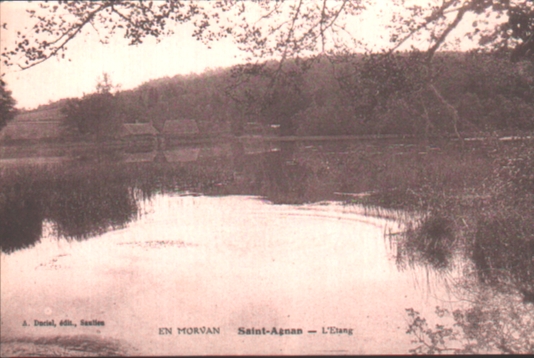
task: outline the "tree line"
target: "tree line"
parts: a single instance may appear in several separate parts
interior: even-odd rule
[[[435,0],[423,5],[410,4],[400,0],[391,0],[391,20],[387,26],[391,46],[380,53],[374,52],[347,26],[377,4],[371,0],[255,2],[183,2],[171,0],[164,2],[140,1],[112,1],[40,3],[38,9],[27,10],[29,19],[33,24],[33,35],[18,33],[13,46],[4,48],[2,59],[5,68],[16,65],[23,69],[31,68],[53,57],[64,57],[69,44],[88,26],[97,29],[103,42],[121,34],[132,45],[141,44],[147,36],[159,39],[173,33],[172,24],[194,24],[193,37],[207,44],[228,36],[246,56],[245,63],[228,70],[213,71],[198,77],[189,76],[152,81],[131,92],[89,94],[76,103],[70,101],[67,118],[80,111],[71,127],[82,133],[113,133],[114,123],[152,120],[157,127],[163,119],[175,116],[209,120],[231,120],[235,134],[242,132],[243,124],[249,121],[280,124],[282,134],[393,133],[413,133],[427,136],[439,133],[452,133],[461,138],[461,132],[504,130],[527,130],[531,129],[532,64],[534,57],[534,4],[530,1],[502,0]],[[455,30],[463,23],[472,20],[472,28],[463,35],[491,55],[474,53],[469,55],[440,51],[453,48]],[[110,122],[102,126],[93,120],[100,117]],[[424,43],[425,51],[414,47],[416,42]],[[91,125],[81,124],[83,116]],[[492,93],[485,93],[482,87],[488,87]],[[465,71],[453,66],[467,66]]]
[[[510,52],[477,53],[445,52],[436,55],[432,82],[436,92],[426,86],[424,52],[413,51],[391,54],[376,53],[343,55],[336,58],[316,58],[305,71],[295,63],[287,63],[282,78],[272,87],[269,76],[279,63],[273,60],[244,70],[238,66],[224,69],[211,70],[199,75],[179,75],[149,81],[134,89],[122,91],[112,83],[111,76],[105,73],[94,92],[80,98],[64,99],[48,106],[62,106],[63,124],[66,136],[103,138],[116,136],[122,123],[150,123],[161,130],[166,120],[184,118],[216,123],[226,122],[231,124],[233,135],[243,135],[246,123],[254,122],[266,125],[280,125],[281,135],[407,135],[422,137],[446,135],[515,134],[534,130],[534,64],[530,61],[513,61]],[[451,111],[456,118],[456,122],[451,119]]]

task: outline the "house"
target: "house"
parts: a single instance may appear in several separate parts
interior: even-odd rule
[[[56,139],[60,136],[61,130],[61,115],[58,108],[44,109],[24,112],[17,115],[12,121],[8,122],[7,126],[0,131],[0,140],[31,140]]]
[[[180,148],[176,149],[164,151],[164,155],[167,162],[192,162],[197,160],[200,152],[200,148]]]
[[[60,122],[51,121],[49,122],[21,122],[14,120],[8,123],[6,127],[0,132],[0,139],[5,140],[30,140],[51,139],[58,138],[61,130],[60,126]]]
[[[126,123],[121,126],[120,135],[122,138],[135,137],[150,137],[157,136],[158,132],[151,124],[147,123],[136,123],[134,124],[130,123]]]
[[[196,136],[199,134],[199,129],[195,120],[185,119],[180,119],[176,120],[167,120],[165,123],[161,132],[162,135],[167,138],[176,138]]]
[[[140,148],[144,148],[146,149],[151,148],[157,145],[157,139],[158,131],[149,123],[126,123],[121,126],[119,133],[120,137],[123,141],[127,142],[130,147]]]
[[[133,162],[153,162],[158,154],[155,150],[151,152],[127,153],[124,154],[124,156],[123,160],[128,163]]]
[[[57,107],[53,108],[48,108],[29,111],[23,112],[19,114],[15,117],[14,121],[31,122],[38,122],[59,121],[61,117],[60,108]]]

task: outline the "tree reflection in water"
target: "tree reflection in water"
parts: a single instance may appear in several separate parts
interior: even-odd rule
[[[300,163],[294,159],[295,146],[295,142],[282,142],[280,150],[262,154],[260,161],[260,165],[255,172],[254,190],[259,194],[267,198],[272,202],[278,204],[301,204],[309,200],[307,195],[309,187],[308,180],[311,174],[311,170],[305,165]]]
[[[411,352],[417,354],[479,354],[488,353],[521,354],[534,353],[534,243],[531,232],[525,232],[525,228],[532,227],[518,221],[529,219],[520,217],[493,218],[479,221],[477,227],[473,229],[474,241],[472,245],[455,237],[454,223],[438,212],[432,212],[407,225],[407,229],[395,243],[398,267],[402,268],[422,265],[428,270],[445,274],[460,266],[462,274],[451,281],[449,294],[464,308],[459,308],[451,312],[442,308],[437,308],[436,313],[440,318],[440,322],[433,326],[426,321],[432,317],[422,317],[413,307],[406,310],[410,321],[407,333],[415,337],[415,347]]]
[[[1,185],[3,194],[0,209],[0,232],[2,251],[9,252],[30,246],[39,240],[42,234],[43,221],[47,220],[52,223],[58,237],[80,240],[123,226],[137,216],[138,208],[137,203],[126,183],[119,180],[108,172],[91,170],[70,171],[64,167],[43,169],[32,167],[30,168],[19,168],[13,171],[4,170]]]
[[[23,185],[15,185],[9,190],[3,190],[0,194],[0,242],[2,251],[8,253],[21,248],[32,246],[35,242],[39,240],[42,234],[42,223],[44,219],[44,215],[39,198],[34,194],[26,191]]]
[[[359,193],[376,192],[395,183],[401,189],[383,192],[394,197],[390,203],[404,186],[408,187],[410,155],[402,158],[374,153],[371,146],[350,147],[342,152],[351,154],[305,151],[302,144],[280,142],[277,147],[260,148],[259,143],[252,143],[253,150],[247,150],[241,142],[235,141],[227,145],[227,150],[210,150],[211,155],[196,158],[197,148],[185,148],[183,157],[178,148],[171,157],[162,152],[138,155],[140,159],[155,158],[148,162],[107,161],[97,162],[79,162],[72,160],[57,167],[15,167],[0,169],[0,243],[4,254],[34,245],[43,236],[43,222],[50,222],[58,237],[81,240],[124,226],[140,215],[142,203],[155,195],[191,192],[207,195],[258,195],[276,204],[298,204],[336,198],[335,192]],[[459,330],[455,339],[461,337],[467,345],[460,348],[467,352],[532,352],[534,297],[534,261],[533,226],[526,224],[531,218],[512,213],[502,218],[488,211],[483,221],[469,221],[473,242],[459,237],[458,222],[464,219],[443,204],[421,216],[415,217],[402,236],[396,236],[394,241],[399,268],[422,266],[444,276],[460,261],[465,269],[460,283],[456,282],[458,298],[469,303],[468,308],[449,313]],[[408,312],[411,318],[411,334],[415,334],[420,341],[421,352],[448,352],[440,340],[452,338],[454,331],[447,328],[427,329],[426,321],[413,310]],[[379,179],[383,160],[389,170],[382,183]],[[504,337],[505,328],[512,336]],[[438,310],[439,315],[445,315],[444,310]],[[399,200],[407,200],[404,194]],[[485,331],[494,333],[484,336]],[[374,198],[370,195],[361,198]]]
[[[423,265],[427,269],[447,274],[457,265],[461,265],[462,275],[453,279],[448,292],[461,308],[450,311],[444,308],[435,308],[439,323],[434,325],[427,322],[433,317],[421,317],[419,313],[412,308],[407,309],[409,324],[407,333],[415,337],[415,346],[410,352],[416,354],[483,354],[490,353],[513,354],[534,354],[534,278],[533,274],[534,256],[533,241],[528,239],[529,235],[520,229],[526,227],[510,217],[505,221],[495,219],[481,223],[475,233],[476,237],[473,247],[462,248],[461,241],[454,237],[453,223],[437,213],[431,213],[416,221],[417,225],[409,225],[402,238],[396,243],[397,252],[397,264],[401,267]]]
[[[0,184],[0,235],[2,251],[7,253],[33,245],[40,239],[44,220],[51,223],[57,237],[80,240],[122,227],[139,216],[141,203],[156,194],[171,194],[177,192],[194,192],[209,195],[261,195],[275,203],[299,203],[306,202],[307,177],[309,169],[293,160],[295,143],[284,145],[281,150],[258,153],[254,155],[246,154],[241,143],[234,143],[229,154],[185,163],[171,163],[164,160],[146,163],[104,162],[81,162],[71,161],[56,167],[40,167],[36,166],[3,168]]]

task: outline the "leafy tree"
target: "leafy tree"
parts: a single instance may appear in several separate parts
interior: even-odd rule
[[[121,35],[132,45],[141,44],[146,37],[160,38],[172,34],[172,24],[192,23],[195,28],[193,37],[207,44],[229,36],[251,64],[256,65],[273,59],[279,62],[277,66],[264,67],[271,73],[268,90],[263,93],[262,103],[268,103],[285,85],[283,81],[286,67],[295,63],[303,70],[309,69],[310,63],[322,56],[333,57],[341,53],[353,53],[366,48],[349,25],[366,8],[376,4],[373,0],[311,1],[298,0],[292,1],[209,2],[168,0],[164,2],[142,1],[60,1],[56,3],[41,3],[39,10],[29,10],[29,17],[35,20],[31,36],[19,33],[15,46],[2,52],[3,63],[8,66],[16,64],[22,68],[29,68],[56,56],[64,57],[67,45],[88,26],[96,28],[103,42],[116,35]],[[534,5],[531,1],[509,0],[432,0],[423,5],[403,0],[389,0],[394,17],[387,27],[390,32],[391,47],[385,54],[392,54],[418,43],[427,47],[420,62],[425,68],[423,86],[412,99],[393,99],[393,101],[419,103],[419,111],[427,126],[430,115],[428,98],[432,96],[431,102],[439,102],[439,112],[446,113],[451,120],[453,130],[459,135],[462,119],[456,107],[436,84],[436,70],[434,60],[436,52],[454,45],[453,32],[463,22],[472,20],[473,28],[466,36],[480,43],[481,49],[514,48],[514,58],[532,58],[533,34],[532,16]],[[243,65],[240,69],[245,75],[249,69]],[[400,82],[393,80],[386,83],[398,86]],[[373,99],[373,92],[367,95]]]
[[[515,48],[512,55],[512,60],[516,60],[524,58],[534,62],[534,10],[533,6],[527,7],[527,0],[524,7],[518,6],[514,7],[509,10],[509,20],[507,26],[509,36],[519,41],[518,45]]]
[[[259,64],[247,64],[234,67],[231,72],[231,83],[226,89],[226,94],[235,101],[241,112],[241,121],[258,121],[267,124],[279,124],[281,135],[294,135],[296,131],[295,115],[306,108],[311,100],[305,90],[306,84],[304,80],[305,74],[295,61],[288,61],[282,69],[281,63],[272,61]],[[234,123],[238,127],[243,123]],[[240,132],[239,128],[234,133]]]
[[[72,133],[84,135],[92,135],[96,137],[104,137],[110,135],[115,128],[115,124],[113,120],[116,114],[116,102],[114,96],[108,93],[104,94],[96,93],[83,96],[81,99],[70,99],[62,110],[64,117],[63,124],[66,129]]]
[[[7,90],[6,86],[7,86],[4,80],[0,78],[0,130],[6,125],[8,121],[12,120],[16,116],[16,111],[15,107],[16,103],[11,94],[11,91]]]
[[[117,132],[121,123],[118,97],[111,92],[114,87],[108,74],[104,74],[102,79],[97,84],[96,88],[97,92],[91,94],[85,95],[81,98],[69,99],[62,110],[64,116],[63,121],[63,125],[66,130],[72,134],[86,136],[90,136],[101,139],[112,136]]]
[[[104,72],[101,79],[99,78],[97,82],[96,88],[96,92],[100,94],[106,94],[113,93],[117,92],[120,88],[120,85],[116,85],[112,83],[111,77],[108,73]]]
[[[410,15],[397,17],[397,21],[392,25],[392,40],[397,44],[390,50],[390,54],[410,39],[424,39],[429,45],[426,55],[425,63],[426,67],[426,89],[438,99],[451,117],[453,128],[457,136],[460,137],[459,128],[460,117],[457,109],[447,100],[436,86],[433,60],[437,51],[445,45],[450,34],[462,22],[468,13],[477,17],[473,24],[473,30],[467,33],[467,37],[477,41],[482,45],[490,45],[494,48],[506,48],[510,45],[515,46],[517,52],[523,55],[528,55],[530,51],[521,48],[530,48],[532,40],[532,20],[528,20],[534,13],[534,3],[526,1],[500,0],[443,0],[440,6],[431,7],[426,9],[416,5],[408,8]],[[507,15],[508,20],[498,25],[491,24],[490,18],[498,19],[503,15]]]

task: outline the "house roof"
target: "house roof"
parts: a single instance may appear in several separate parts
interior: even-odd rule
[[[164,155],[168,163],[169,162],[190,162],[195,161],[199,158],[200,148],[180,148],[182,149],[177,149],[165,151]]]
[[[127,124],[123,124],[123,126],[122,135],[127,136],[151,135],[155,135],[159,133],[157,131],[151,124],[147,123],[138,123],[134,124],[128,123]]]
[[[62,116],[60,110],[57,108],[50,108],[46,109],[36,110],[24,112],[16,115],[14,121],[20,121],[24,122],[29,121],[33,122],[44,121],[56,121],[60,120]]]
[[[21,122],[14,121],[7,123],[7,126],[0,131],[0,139],[32,139],[55,138],[59,137],[61,131],[60,122],[56,121],[19,121]]]
[[[198,134],[199,130],[197,124],[195,120],[183,119],[178,120],[167,120],[164,125],[162,132],[162,134],[167,135],[183,135]]]
[[[156,157],[157,153],[158,152],[152,151],[154,152],[150,152],[144,153],[146,152],[138,153],[126,153],[124,156],[124,161],[127,162],[153,162]]]

